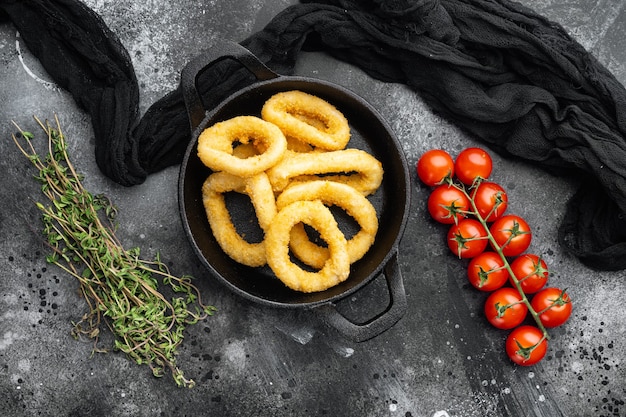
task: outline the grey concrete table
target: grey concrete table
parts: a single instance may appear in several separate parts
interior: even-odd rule
[[[10,416],[414,416],[603,416],[626,415],[625,317],[623,312],[626,272],[600,273],[587,269],[558,246],[555,235],[567,200],[576,187],[571,181],[555,177],[526,164],[494,156],[494,177],[509,191],[511,202],[510,210],[526,217],[535,230],[532,249],[542,254],[553,269],[552,284],[568,288],[576,306],[569,324],[553,332],[548,359],[533,368],[514,367],[503,354],[504,333],[489,327],[480,314],[483,296],[467,286],[463,264],[449,254],[442,239],[443,229],[429,220],[425,208],[427,190],[418,184],[412,171],[412,206],[408,226],[400,247],[400,262],[409,304],[407,314],[391,329],[371,341],[356,343],[346,340],[311,311],[275,309],[257,305],[232,294],[204,272],[184,236],[177,206],[177,166],[152,176],[142,185],[126,189],[107,180],[94,165],[91,121],[48,77],[22,44],[12,25],[0,24],[0,138],[2,176],[0,222],[0,414]],[[175,272],[193,274],[206,300],[220,309],[217,315],[189,329],[179,357],[180,366],[198,382],[192,390],[178,389],[169,378],[157,379],[119,353],[91,355],[92,345],[70,338],[71,324],[86,311],[74,279],[45,263],[46,251],[37,237],[38,214],[32,202],[41,198],[30,167],[11,142],[11,120],[33,130],[32,114],[47,119],[57,112],[70,142],[71,156],[91,192],[108,194],[119,208],[119,236],[127,247],[139,246],[147,257],[159,251]],[[226,1],[196,2],[185,0],[118,1],[86,0],[87,4],[100,13],[130,51],[140,83],[143,110],[178,84],[180,68],[200,50],[220,38],[238,41],[261,28],[291,1]],[[320,54],[305,54],[299,62],[297,73],[334,81],[360,94],[380,111],[398,135],[411,167],[423,151],[435,146],[454,152],[476,143],[432,113],[406,87],[375,82],[357,69]],[[526,4],[563,25],[622,81],[626,83],[626,0],[524,0]],[[378,281],[338,305],[347,314],[376,310],[385,294]]]

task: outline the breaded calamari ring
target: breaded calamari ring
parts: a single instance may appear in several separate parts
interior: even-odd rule
[[[234,260],[242,264],[252,267],[266,266],[266,250],[264,241],[253,243],[246,241],[237,231],[233,223],[224,198],[224,193],[231,191],[249,195],[256,213],[259,225],[266,232],[277,213],[273,191],[266,174],[262,173],[246,178],[237,176],[224,172],[215,172],[206,179],[202,187],[202,193],[203,203],[211,229],[216,240],[224,252]]]
[[[292,136],[286,135],[287,143],[287,149],[291,151],[298,152],[322,152],[327,150],[321,148],[317,148],[310,144],[306,142],[300,140]],[[319,129],[325,129],[324,125],[321,121],[308,117],[305,115],[293,115],[297,118],[310,125]]]
[[[277,211],[296,201],[307,201],[318,200],[329,206],[334,205],[339,207],[356,220],[360,227],[359,231],[346,241],[351,264],[362,258],[374,242],[378,227],[378,220],[376,211],[368,199],[352,187],[338,182],[318,180],[310,182],[298,183],[289,187],[282,192],[276,201]],[[303,225],[298,223],[291,231],[290,247],[294,255],[304,263],[316,269],[321,269],[329,256],[328,248],[319,246],[310,240]]]
[[[382,183],[383,173],[382,164],[374,157],[365,151],[357,149],[346,149],[337,151],[302,153],[287,151],[284,157],[281,161],[266,172],[275,191],[279,192],[283,190],[292,182],[299,182],[317,180],[321,179],[346,183],[359,191],[364,195],[369,195],[376,191]]]
[[[262,153],[262,149],[260,152],[251,142],[246,144],[240,144],[233,149],[233,156],[244,159],[259,155]]]
[[[308,293],[322,291],[345,281],[349,277],[350,265],[346,240],[330,210],[321,201],[297,201],[280,210],[266,233],[265,241],[267,254],[267,262],[274,273],[286,286],[294,290]],[[321,269],[314,272],[305,270],[291,261],[289,248],[290,232],[294,225],[302,222],[309,225],[318,231],[322,239],[328,243],[330,255]]]
[[[206,129],[199,135],[197,150],[198,156],[203,164],[215,171],[223,171],[243,177],[249,177],[265,171],[281,160],[287,147],[286,137],[278,127],[255,116],[238,116],[233,118],[217,123]],[[261,151],[258,155],[242,158],[233,155],[233,148],[236,143],[246,144],[251,143]]]
[[[276,93],[265,102],[261,112],[261,117],[265,120],[274,124],[280,128],[287,137],[292,137],[302,142],[328,150],[337,150],[345,148],[350,139],[350,129],[347,119],[336,107],[319,97],[296,90]]]

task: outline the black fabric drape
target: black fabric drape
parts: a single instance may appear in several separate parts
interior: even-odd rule
[[[290,74],[302,48],[324,51],[357,66],[376,79],[407,84],[435,110],[501,154],[522,159],[560,175],[574,176],[583,184],[569,203],[559,234],[560,243],[590,267],[609,270],[626,269],[626,90],[600,63],[559,26],[522,5],[506,0],[322,0],[294,5],[279,13],[265,28],[241,42],[271,68],[282,74]],[[77,103],[91,115],[96,141],[96,159],[101,170],[114,181],[129,186],[143,182],[147,175],[179,162],[190,139],[189,124],[179,89],[158,100],[138,121],[138,86],[127,51],[98,15],[77,0],[0,0],[0,13],[14,23],[31,52],[38,57],[53,79],[73,95]],[[235,64],[226,62],[204,75],[200,83],[207,108],[251,80]]]

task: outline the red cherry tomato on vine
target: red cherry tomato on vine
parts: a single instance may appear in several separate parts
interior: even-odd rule
[[[513,330],[507,338],[505,345],[508,357],[516,364],[524,366],[530,366],[536,364],[545,357],[548,345],[541,330],[536,327],[528,325],[523,325]]]
[[[488,251],[480,254],[470,260],[467,272],[469,281],[476,289],[487,292],[496,290],[504,285],[507,281],[509,277],[508,270],[504,267],[504,263],[501,257],[495,252]]]
[[[490,324],[499,329],[511,329],[521,324],[524,320],[528,311],[527,305],[522,302],[522,298],[516,289],[508,287],[503,287],[490,294],[485,303],[484,308],[485,315]]]
[[[442,183],[447,177],[452,178],[454,174],[454,162],[450,154],[443,150],[439,149],[431,149],[423,154],[418,161],[416,167],[417,175],[423,183],[429,186],[435,186]]]
[[[505,215],[497,220],[491,225],[490,230],[493,237],[505,256],[510,257],[517,256],[523,253],[530,246],[532,235],[529,225],[524,219],[517,215]]]
[[[428,199],[428,210],[432,218],[438,222],[445,224],[449,224],[458,223],[458,220],[465,217],[470,208],[470,200],[461,190],[452,185],[444,184],[434,189],[431,193]]]
[[[472,258],[478,255],[484,251],[488,243],[487,236],[487,232],[478,220],[466,218],[461,220],[450,228],[447,235],[447,241],[449,249],[460,258]]]
[[[504,189],[498,184],[493,182],[483,181],[472,193],[472,198],[473,198],[478,212],[482,218],[488,222],[493,222],[504,214],[508,205],[508,196]]]
[[[545,286],[547,282],[549,274],[546,263],[539,256],[532,254],[523,254],[510,263],[510,267],[518,281],[519,281],[523,291],[527,294],[535,293]],[[510,278],[511,284],[514,285],[512,278]]]
[[[531,305],[538,314],[541,321],[544,326],[550,328],[559,326],[565,323],[571,315],[572,309],[571,299],[565,291],[553,287],[549,287],[538,292],[531,301]]]
[[[455,161],[455,175],[461,182],[467,185],[471,185],[477,177],[485,179],[488,178],[492,170],[492,160],[490,156],[487,152],[479,148],[474,147],[470,148],[466,148],[460,152]]]

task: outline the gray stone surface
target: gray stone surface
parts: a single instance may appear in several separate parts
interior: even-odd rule
[[[532,368],[514,367],[503,354],[504,333],[489,327],[481,316],[482,295],[467,287],[463,264],[449,254],[443,240],[444,229],[428,220],[425,208],[427,190],[419,185],[412,170],[412,207],[406,233],[400,247],[400,267],[404,278],[409,306],[407,314],[394,327],[373,340],[354,344],[323,324],[314,311],[271,309],[237,297],[207,275],[194,255],[183,232],[177,204],[177,166],[153,175],[142,185],[126,189],[109,181],[98,171],[93,158],[93,137],[89,118],[75,106],[69,95],[55,86],[24,47],[11,24],[0,24],[0,133],[1,199],[0,223],[0,414],[8,416],[404,416],[444,417],[521,416],[609,416],[626,414],[624,332],[625,272],[600,273],[588,269],[562,251],[556,240],[557,227],[564,214],[564,203],[576,188],[570,180],[554,177],[531,166],[494,156],[494,177],[510,192],[510,211],[525,216],[535,231],[532,250],[543,255],[553,270],[552,285],[567,287],[576,307],[569,324],[554,331],[547,360]],[[36,129],[31,117],[51,118],[56,112],[69,139],[71,157],[91,192],[108,194],[119,208],[119,236],[127,247],[139,246],[148,258],[158,251],[177,274],[192,273],[206,300],[220,309],[215,316],[188,329],[178,363],[198,384],[192,390],[178,389],[169,378],[158,379],[119,353],[92,354],[92,344],[71,339],[70,326],[87,310],[72,278],[45,263],[46,250],[38,238],[38,213],[32,202],[42,199],[37,184],[29,179],[33,170],[10,141],[11,119],[30,131]],[[250,0],[197,2],[182,0],[116,1],[86,0],[121,38],[132,56],[141,87],[141,111],[177,85],[180,70],[191,57],[220,38],[239,41],[260,28],[291,1]],[[320,54],[307,54],[298,62],[298,73],[336,82],[360,94],[384,115],[401,141],[411,168],[422,152],[437,145],[454,153],[476,143],[432,113],[405,86],[384,84],[366,77],[360,70]],[[622,0],[524,0],[527,5],[558,22],[594,53],[622,82],[626,82],[626,2]],[[378,309],[383,288],[379,280],[338,305],[348,315]],[[103,344],[112,341],[104,330]]]

